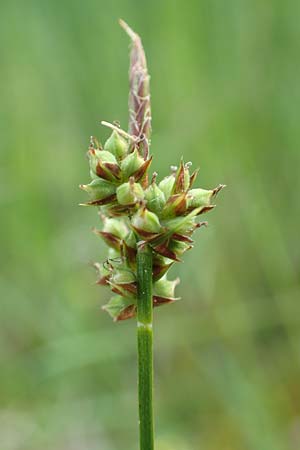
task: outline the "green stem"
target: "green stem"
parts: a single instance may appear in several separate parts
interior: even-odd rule
[[[153,404],[152,400],[153,388],[153,341],[152,322],[153,312],[152,289],[152,251],[150,247],[143,243],[138,246],[137,259],[137,282],[138,286],[137,303],[137,328],[138,350],[138,382],[139,404],[140,450],[154,450],[153,421]]]

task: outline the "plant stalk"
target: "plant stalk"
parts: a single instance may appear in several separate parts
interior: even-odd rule
[[[139,409],[140,450],[154,450],[154,445],[153,405],[153,334],[152,327],[153,311],[152,288],[152,251],[150,247],[143,242],[138,246],[137,257],[137,329],[138,351],[138,385]]]

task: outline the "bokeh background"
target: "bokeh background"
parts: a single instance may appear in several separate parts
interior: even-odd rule
[[[0,181],[1,222],[0,323],[1,342],[0,391],[0,447],[4,450],[100,450],[137,449],[136,344],[134,321],[115,324],[99,309],[108,299],[109,291],[94,284],[95,274],[89,263],[104,259],[104,246],[90,231],[98,221],[95,210],[77,206],[85,197],[77,185],[89,180],[86,153],[90,134],[105,140],[109,131],[99,125],[99,120],[120,120],[124,128],[127,124],[128,60],[128,38],[116,23],[121,16],[142,35],[151,75],[153,119],[152,151],[155,157],[153,167],[162,178],[182,156],[200,168],[199,183],[208,188],[224,182],[228,187],[219,196],[217,209],[208,216],[209,228],[199,230],[195,249],[186,255],[185,262],[171,271],[182,279],[177,292],[184,300],[155,311],[155,406],[157,450],[295,450],[300,448],[300,291],[299,279],[300,99],[299,69],[300,39],[300,3],[296,1],[185,0],[117,1],[29,0],[25,2],[3,0],[0,7],[1,72],[0,77],[1,176]]]

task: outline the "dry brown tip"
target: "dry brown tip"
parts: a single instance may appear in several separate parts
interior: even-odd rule
[[[146,59],[141,39],[138,34],[133,31],[126,22],[121,19],[119,21],[121,26],[129,36],[132,42],[130,56],[129,81],[130,86],[129,97],[129,134],[136,137],[136,141],[135,146],[146,161],[148,159],[150,142],[151,126],[151,117],[150,94],[149,82],[150,78],[147,69]]]
[[[124,20],[120,19],[119,18],[119,23],[120,25],[125,31],[133,41],[137,39],[139,39],[139,37],[130,27]]]

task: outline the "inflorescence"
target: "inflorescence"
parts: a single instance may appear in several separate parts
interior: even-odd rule
[[[214,208],[213,199],[225,185],[220,185],[211,190],[193,187],[199,170],[190,173],[191,163],[180,162],[178,167],[172,166],[170,175],[157,182],[157,172],[148,177],[152,160],[149,151],[151,124],[149,81],[145,58],[140,39],[123,21],[123,26],[131,37],[133,44],[131,53],[129,106],[130,110],[129,129],[128,133],[120,129],[118,124],[102,123],[114,130],[103,147],[95,138],[91,138],[88,154],[90,169],[91,183],[79,186],[90,195],[90,200],[85,205],[98,207],[103,228],[93,230],[108,245],[108,256],[104,263],[94,263],[99,275],[98,284],[108,286],[114,294],[108,303],[103,307],[115,321],[131,318],[136,314],[136,296],[137,292],[136,261],[137,247],[143,242],[148,244],[153,252],[153,305],[158,306],[176,301],[175,288],[179,281],[178,279],[171,281],[167,279],[167,272],[174,263],[180,261],[183,254],[193,247],[192,235],[196,229],[208,223],[198,220],[198,217]]]

